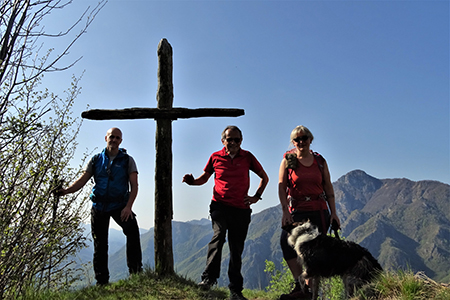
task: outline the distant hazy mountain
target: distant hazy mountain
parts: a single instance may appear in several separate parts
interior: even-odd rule
[[[84,281],[75,283],[76,286],[82,286],[89,285],[95,283],[93,270],[92,266],[93,252],[93,243],[91,233],[91,225],[86,223],[83,227],[83,234],[86,238],[85,244],[86,242],[87,247],[80,250],[75,257],[69,258],[69,261],[73,261],[76,265],[74,268],[79,270],[78,274],[80,274]],[[119,252],[124,247],[126,240],[125,236],[121,230],[117,230],[113,228],[109,228],[109,239],[108,250],[110,260],[113,254]],[[144,229],[140,228],[141,236],[148,231]],[[109,261],[109,265],[111,269],[111,261]],[[126,276],[123,273],[122,276]]]
[[[341,177],[333,185],[335,190],[337,210],[342,222],[342,236],[358,243],[367,248],[380,262],[385,269],[405,269],[410,268],[414,271],[423,271],[434,280],[446,282],[450,281],[450,186],[436,181],[424,181],[414,182],[407,179],[376,179],[357,169]],[[281,268],[282,255],[279,244],[281,217],[281,209],[279,205],[253,215],[243,256],[243,265],[242,270],[245,280],[245,287],[253,289],[268,287],[269,278],[264,272],[265,260],[273,261]],[[195,280],[200,280],[200,275],[205,265],[206,247],[212,235],[210,220],[203,219],[199,221],[181,222],[173,222],[173,245],[175,268],[176,272]],[[116,280],[127,276],[125,253],[124,247],[110,256],[111,279]],[[145,265],[154,267],[154,236],[153,228],[142,235],[141,241]],[[229,257],[227,245],[224,245],[221,275],[218,284],[225,287],[228,283],[227,273]]]

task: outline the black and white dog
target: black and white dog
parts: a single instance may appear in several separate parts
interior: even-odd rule
[[[289,244],[294,248],[297,253],[299,262],[303,265],[304,271],[299,279],[302,284],[305,279],[310,279],[310,284],[312,292],[312,300],[317,299],[320,280],[321,277],[341,276],[344,284],[347,297],[351,297],[356,290],[372,280],[383,269],[378,262],[367,249],[351,241],[345,241],[325,235],[319,233],[317,227],[309,222],[295,223],[282,227],[290,233],[288,240]]]

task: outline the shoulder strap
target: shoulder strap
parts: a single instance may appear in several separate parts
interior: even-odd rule
[[[129,161],[129,157],[130,157],[125,148],[119,148],[119,150],[124,156],[124,157],[126,164],[127,168],[127,172],[126,173],[128,177],[129,173],[128,175]]]
[[[128,167],[129,160],[129,156],[126,149],[122,148],[120,148],[119,150],[124,156]]]
[[[318,165],[320,171],[322,175],[322,180],[324,176],[324,167],[325,159],[317,152],[313,152],[314,157]]]
[[[96,161],[97,161],[101,154],[102,153],[99,153],[95,154],[92,158],[92,168],[93,174],[91,175],[95,175],[96,167],[95,168]]]
[[[324,163],[325,159],[317,152],[313,152],[313,154],[319,166],[320,169],[321,167],[322,171],[324,167]]]
[[[95,163],[95,162],[101,154],[102,153],[98,153],[94,155],[92,161],[93,159],[93,163]]]
[[[322,175],[322,179],[324,176],[324,167],[325,159],[317,152],[313,152],[314,157],[318,165],[320,171]],[[293,171],[292,168],[288,168],[287,166],[288,172],[288,187],[290,186],[291,180],[291,175]],[[285,158],[287,159],[287,155],[291,153],[289,152],[285,154]],[[295,183],[293,187],[295,188]]]

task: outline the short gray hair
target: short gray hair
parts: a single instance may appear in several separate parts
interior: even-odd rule
[[[243,137],[241,130],[238,127],[233,125],[230,125],[226,127],[223,131],[221,135],[221,139],[224,140],[226,139],[226,131],[228,130],[240,132],[239,133],[242,141]]]

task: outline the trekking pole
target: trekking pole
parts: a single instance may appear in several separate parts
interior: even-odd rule
[[[53,200],[53,205],[52,209],[53,209],[52,221],[52,225],[53,225],[56,219],[56,216],[59,203],[59,199],[60,195],[59,194],[59,190],[63,188],[62,187],[64,181],[63,179],[59,179],[57,175],[54,175],[52,182]]]
[[[57,175],[54,175],[51,184],[51,191],[53,195],[52,212],[52,218],[50,227],[50,231],[52,232],[56,229],[54,229],[54,225],[56,221],[57,215],[57,211],[59,203],[59,197],[60,199],[59,191],[62,187],[64,181],[60,179],[59,179]],[[52,260],[52,255],[50,252],[49,265],[47,277],[47,284],[49,288],[50,286],[51,280]]]

